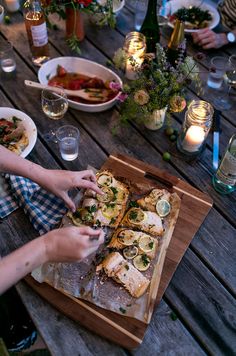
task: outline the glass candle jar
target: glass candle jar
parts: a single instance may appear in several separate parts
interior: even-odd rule
[[[125,74],[127,79],[133,80],[136,79],[137,71],[141,66],[143,62],[144,58],[143,57],[146,51],[146,40],[144,35],[138,32],[133,31],[127,34],[125,38],[125,41],[123,49],[125,50],[127,58],[126,59],[126,72]]]
[[[180,134],[177,141],[177,147],[179,151],[189,156],[195,156],[199,154],[202,150],[204,146],[206,139],[212,124],[212,120],[214,111],[210,103],[203,101],[197,101],[193,100],[190,105],[185,115],[185,119],[182,126]]]

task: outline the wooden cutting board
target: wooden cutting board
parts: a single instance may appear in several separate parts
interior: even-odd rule
[[[193,237],[203,222],[209,211],[213,203],[209,196],[199,191],[180,179],[164,172],[155,167],[127,156],[116,154],[110,156],[101,169],[109,169],[114,175],[125,177],[138,184],[141,183],[151,188],[155,186],[164,187],[178,194],[181,199],[181,207],[178,220],[170,243],[167,252],[156,301],[158,305],[179,263],[190,243]],[[27,276],[25,280],[35,291],[63,313],[74,320],[79,322],[92,331],[126,348],[130,349],[137,348],[142,342],[148,324],[135,319],[105,310],[81,299],[75,298],[61,291],[56,290],[46,283],[38,284],[31,276]]]

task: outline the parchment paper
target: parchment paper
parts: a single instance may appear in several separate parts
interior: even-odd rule
[[[39,282],[47,282],[55,288],[68,293],[74,296],[88,301],[101,307],[123,315],[133,317],[146,323],[150,318],[149,307],[153,297],[153,290],[156,295],[158,289],[159,281],[152,280],[151,286],[143,296],[137,299],[132,297],[121,285],[109,278],[102,272],[96,274],[96,265],[99,264],[104,256],[109,253],[106,243],[110,240],[113,230],[108,228],[104,228],[106,242],[98,251],[81,262],[71,263],[55,263],[46,264],[32,273],[32,276]],[[173,205],[179,208],[180,204],[180,198],[175,194],[173,194],[174,198],[170,215],[171,227],[167,221],[168,226],[164,226],[165,232],[161,238],[156,237],[159,241],[158,251],[155,258],[152,261],[149,269],[143,273],[149,280],[157,276],[162,271],[157,268],[162,268],[163,264],[159,266],[160,257],[162,253],[166,253],[166,249],[171,238],[178,215],[179,209],[173,209]],[[65,216],[62,222],[63,226],[67,226],[73,223]],[[83,193],[79,193],[76,197],[78,205]],[[134,200],[132,196],[130,200]]]

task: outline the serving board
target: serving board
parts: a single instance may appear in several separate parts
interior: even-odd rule
[[[193,237],[201,225],[210,210],[213,203],[209,196],[199,191],[180,179],[160,170],[153,166],[137,160],[133,158],[119,154],[110,155],[110,156],[101,168],[110,170],[116,176],[121,176],[126,178],[137,184],[145,184],[146,188],[160,187],[164,187],[178,194],[181,199],[181,206],[178,220],[166,254],[163,270],[160,278],[157,296],[153,303],[159,303],[179,263],[190,243]],[[27,276],[25,280],[35,291],[64,314],[83,325],[94,332],[126,348],[131,349],[138,347],[141,343],[145,333],[148,324],[135,319],[103,309],[83,300],[76,298],[61,291],[55,289],[45,282],[41,284],[35,281],[31,276]]]

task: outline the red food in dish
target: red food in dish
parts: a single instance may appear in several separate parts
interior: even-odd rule
[[[53,86],[59,86],[65,89],[76,90],[92,88],[101,89],[107,89],[109,93],[106,101],[109,101],[114,98],[117,94],[119,90],[110,89],[109,83],[105,83],[102,79],[95,77],[91,77],[79,73],[67,72],[62,66],[58,65],[57,70],[57,75],[49,79],[48,85]],[[71,100],[82,103],[91,104],[95,102],[75,97],[70,97]],[[97,104],[101,102],[96,102]]]

